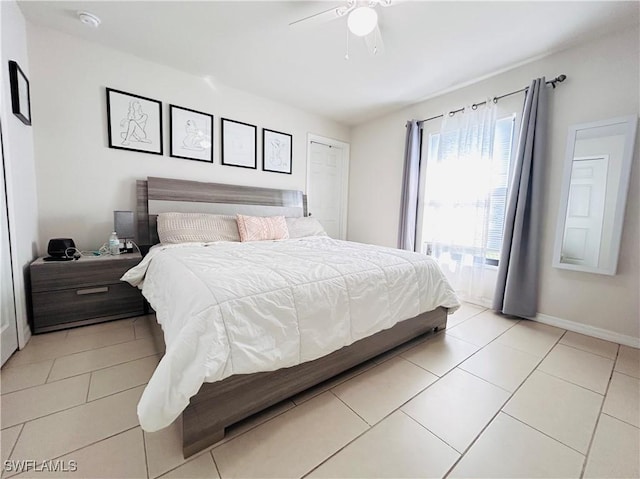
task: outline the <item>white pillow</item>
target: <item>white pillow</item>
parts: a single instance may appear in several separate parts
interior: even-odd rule
[[[327,233],[317,219],[309,217],[287,217],[286,220],[290,238],[299,238],[311,236],[327,236]]]
[[[240,238],[236,220],[234,216],[197,213],[162,213],[158,215],[157,222],[158,236],[161,243],[166,244],[193,242],[240,241]]]

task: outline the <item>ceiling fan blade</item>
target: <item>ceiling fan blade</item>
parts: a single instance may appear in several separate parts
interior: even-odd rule
[[[373,31],[364,37],[365,43],[368,51],[371,56],[378,56],[384,53],[384,44],[382,39],[381,32],[377,24]]]
[[[289,26],[294,28],[303,26],[305,27],[324,23],[346,15],[353,7],[345,5],[335,6],[326,10],[306,17],[290,23]]]

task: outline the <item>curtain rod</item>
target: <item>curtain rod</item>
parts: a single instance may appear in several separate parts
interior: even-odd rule
[[[529,89],[529,87],[525,87],[518,90],[514,91],[498,96],[497,96],[492,99],[493,103],[497,103],[501,99],[515,94],[520,93]],[[566,75],[562,74],[549,81],[544,82],[548,85],[550,84],[555,89],[557,83],[561,83],[567,79]],[[439,115],[418,121],[421,123],[444,117],[444,113]],[[487,103],[487,101],[483,101],[478,103],[475,103],[470,107],[474,110],[479,106],[483,105]],[[453,116],[456,113],[461,112],[465,110],[464,107],[449,112],[449,116]]]

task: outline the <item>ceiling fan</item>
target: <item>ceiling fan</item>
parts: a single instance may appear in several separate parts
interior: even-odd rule
[[[347,16],[347,21],[348,33],[363,38],[368,50],[371,55],[378,55],[382,53],[384,48],[378,22],[378,14],[375,7],[388,7],[398,3],[402,0],[367,0],[363,1],[353,0],[347,0],[346,4],[331,8],[290,23],[289,27],[309,26],[322,23]],[[345,58],[348,59],[348,43]]]

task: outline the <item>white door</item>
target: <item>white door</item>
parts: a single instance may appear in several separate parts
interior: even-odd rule
[[[347,198],[346,193],[348,172],[344,148],[337,146],[323,144],[312,140],[309,146],[310,150],[308,172],[307,203],[308,215],[316,218],[322,225],[329,236],[336,239],[346,239],[346,206]]]
[[[594,267],[598,266],[604,216],[608,162],[608,158],[604,157],[596,158],[574,158],[572,166],[568,205],[561,261],[568,264],[585,265]]]
[[[12,269],[10,254],[8,221],[7,214],[6,195],[4,171],[4,150],[1,144],[1,130],[0,133],[0,146],[2,149],[2,161],[0,164],[0,336],[1,344],[0,348],[1,364],[4,364],[18,346],[16,324],[16,317],[14,297]]]

